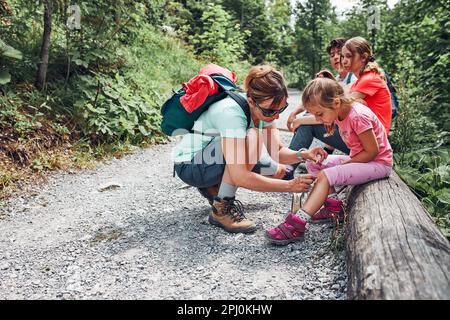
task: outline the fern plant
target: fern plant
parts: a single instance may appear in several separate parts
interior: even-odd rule
[[[5,58],[20,59],[18,60],[22,59],[22,53],[19,51],[8,45],[3,41],[0,38],[0,85],[8,84],[11,80],[11,75],[7,67],[4,65],[3,60]]]

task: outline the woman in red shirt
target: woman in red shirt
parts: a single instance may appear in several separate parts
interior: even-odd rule
[[[353,98],[360,100],[370,108],[376,115],[383,125],[388,135],[389,133],[392,117],[392,104],[390,92],[386,83],[384,73],[376,62],[370,45],[368,41],[361,37],[355,37],[348,40],[344,45],[341,52],[342,58],[342,64],[345,69],[355,74],[359,79],[354,82],[350,88],[350,92]]]

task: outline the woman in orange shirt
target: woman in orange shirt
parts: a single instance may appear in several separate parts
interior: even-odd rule
[[[389,133],[392,117],[392,104],[390,91],[386,83],[384,73],[376,62],[370,45],[368,41],[361,37],[355,37],[348,40],[344,45],[341,52],[342,58],[342,64],[345,69],[355,74],[359,79],[354,82],[350,88],[350,92],[353,98],[360,100],[370,108],[376,115],[383,125],[388,135]]]

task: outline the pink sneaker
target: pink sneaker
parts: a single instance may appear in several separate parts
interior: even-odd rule
[[[277,227],[266,231],[265,237],[273,244],[280,245],[286,245],[292,242],[303,241],[304,237],[306,222],[305,222],[295,215],[291,213],[289,213],[284,222]]]
[[[343,208],[343,202],[340,200],[331,198],[327,198],[324,205],[313,217],[311,223],[315,224],[319,224],[328,223],[332,221],[337,218],[341,223],[344,219]]]

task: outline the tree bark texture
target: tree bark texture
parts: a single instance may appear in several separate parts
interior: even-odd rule
[[[49,52],[50,40],[52,28],[52,7],[51,0],[45,0],[44,3],[44,27],[43,38],[40,55],[40,62],[36,78],[35,86],[40,90],[44,88],[46,80],[49,58]]]
[[[395,172],[389,178],[354,187],[349,194],[348,203],[349,216],[346,233],[347,239],[348,299],[450,299],[450,246],[449,242],[437,227],[429,214],[418,200]]]

